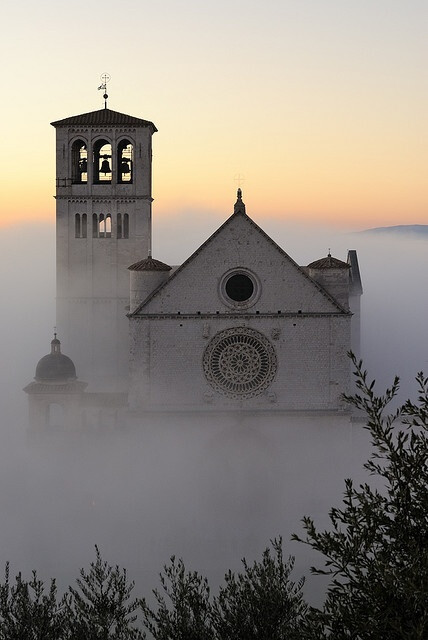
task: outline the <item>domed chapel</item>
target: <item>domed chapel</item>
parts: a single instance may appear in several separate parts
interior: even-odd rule
[[[352,249],[343,261],[330,255],[301,267],[248,216],[240,188],[230,216],[181,266],[168,265],[168,256],[152,256],[152,138],[157,129],[152,122],[106,108],[52,122],[56,130],[56,172],[57,328],[67,359],[55,335],[50,353],[39,361],[34,382],[24,389],[29,395],[31,428],[41,429],[51,422],[51,405],[59,405],[66,416],[65,425],[88,429],[106,422],[114,426],[140,421],[145,414],[156,412],[252,412],[343,412],[342,394],[350,389],[349,349],[359,352],[360,299],[362,291],[357,255]]]

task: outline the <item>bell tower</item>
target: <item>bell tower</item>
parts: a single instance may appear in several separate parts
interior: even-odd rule
[[[152,134],[158,130],[152,122],[110,110],[106,100],[104,109],[70,117],[50,123],[56,128],[56,227],[57,323],[66,350],[71,354],[91,391],[123,391],[127,389],[128,366],[128,332],[129,276],[127,267],[151,253],[152,162]]]

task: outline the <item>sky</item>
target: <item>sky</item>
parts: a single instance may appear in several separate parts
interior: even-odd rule
[[[2,132],[0,225],[54,220],[54,131],[49,122],[103,107],[100,75],[110,73],[108,108],[153,121],[159,130],[154,136],[153,183],[154,221],[198,216],[225,219],[232,211],[237,187],[242,186],[248,213],[260,224],[265,218],[326,225],[352,230],[395,224],[427,224],[428,88],[426,69],[428,57],[428,3],[424,0],[206,0],[121,0],[75,0],[72,4],[50,0],[3,2],[0,11],[0,45],[2,52]]]

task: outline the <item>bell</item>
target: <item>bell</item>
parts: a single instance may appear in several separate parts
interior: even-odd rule
[[[102,173],[106,174],[111,172],[111,171],[108,159],[104,159],[102,162],[100,170],[100,173]]]
[[[129,166],[128,161],[124,160],[122,160],[121,165],[121,173],[125,174],[130,173],[130,169]]]
[[[83,173],[87,173],[87,159],[82,159],[80,162],[80,172]]]

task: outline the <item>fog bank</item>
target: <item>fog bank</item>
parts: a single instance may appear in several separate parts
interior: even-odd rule
[[[55,263],[54,226],[24,225],[0,230],[0,253],[4,309],[1,319],[3,363],[0,374],[2,396],[0,468],[0,566],[10,559],[13,571],[37,569],[43,577],[58,576],[61,587],[73,581],[80,568],[93,560],[95,543],[109,562],[126,566],[137,581],[138,592],[144,593],[157,584],[156,574],[172,553],[183,558],[188,567],[209,575],[215,583],[228,568],[238,568],[241,556],[258,557],[271,538],[283,534],[286,551],[297,555],[296,577],[321,560],[302,545],[288,543],[291,533],[300,531],[300,518],[307,513],[326,525],[328,508],[341,499],[344,477],[351,473],[362,479],[361,466],[368,454],[367,437],[360,425],[349,425],[340,418],[316,417],[290,417],[285,420],[229,417],[218,420],[192,420],[155,421],[142,425],[141,433],[97,433],[78,442],[54,437],[43,443],[31,444],[26,440],[26,397],[21,389],[32,380],[37,361],[48,352],[55,321]],[[298,263],[304,265],[329,253],[344,260],[348,249],[357,249],[364,290],[362,301],[362,352],[369,371],[379,382],[379,391],[398,373],[402,378],[402,399],[415,394],[414,376],[419,369],[428,369],[426,272],[428,265],[427,241],[346,233],[328,228],[310,228],[266,219],[261,226]],[[155,224],[155,258],[178,265],[223,221],[198,214]],[[320,583],[311,581],[309,592],[316,601],[321,592]]]

